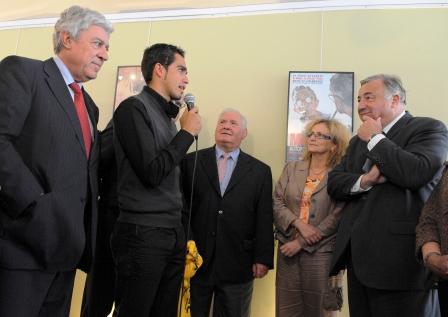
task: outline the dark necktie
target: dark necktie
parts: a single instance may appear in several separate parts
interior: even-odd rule
[[[87,158],[89,158],[90,151],[91,147],[91,137],[89,121],[87,111],[82,92],[78,84],[74,82],[69,85],[72,90],[73,90],[74,94],[74,102],[79,121],[81,126],[82,132],[86,153]]]

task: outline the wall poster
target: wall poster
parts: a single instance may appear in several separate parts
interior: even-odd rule
[[[289,71],[288,103],[287,134],[286,161],[292,161],[300,159],[303,153],[305,138],[303,134],[306,124],[312,120],[322,118],[335,119],[346,125],[350,132],[353,132],[354,90],[354,72],[323,72]]]
[[[118,66],[117,73],[114,104],[114,109],[125,99],[136,94],[140,93],[146,83],[141,72],[141,66]]]

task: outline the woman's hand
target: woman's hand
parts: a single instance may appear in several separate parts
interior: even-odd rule
[[[307,244],[312,245],[318,242],[322,239],[322,237],[319,230],[314,226],[307,223],[305,223],[299,219],[298,219],[294,221],[294,225],[301,235]]]
[[[302,247],[297,239],[292,240],[280,246],[279,250],[284,256],[291,257],[297,254],[302,248]]]
[[[428,257],[426,261],[426,266],[437,275],[444,279],[448,279],[448,255],[443,255],[433,254]]]

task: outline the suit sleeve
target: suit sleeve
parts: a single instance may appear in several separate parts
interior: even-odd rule
[[[415,130],[405,146],[401,147],[395,144],[392,140],[385,138],[378,143],[369,153],[368,156],[386,178],[390,182],[401,187],[413,190],[417,190],[431,181],[438,170],[439,170],[446,158],[448,143],[448,134],[445,126],[442,122],[428,118],[414,118],[411,122]]]
[[[271,170],[267,165],[264,169],[264,174],[259,197],[257,204],[256,225],[256,241],[254,257],[254,263],[258,263],[263,264],[272,269],[273,267],[274,243],[273,234],[273,220],[272,197],[272,177]]]
[[[282,173],[275,187],[273,195],[273,199],[274,221],[275,227],[283,233],[286,233],[290,227],[292,222],[298,218],[296,214],[287,207],[286,196],[286,192],[287,188],[292,172],[292,164],[288,163],[284,168]]]
[[[327,189],[328,193],[333,199],[341,201],[348,201],[354,198],[357,198],[357,195],[354,195],[350,192],[353,186],[361,175],[360,173],[354,173],[349,171],[348,166],[349,156],[350,158],[353,151],[350,145],[347,150],[347,154],[343,157],[341,161],[334,169],[329,172],[328,178]]]
[[[313,253],[326,243],[329,242],[327,238],[336,233],[342,213],[341,213],[344,206],[344,202],[332,202],[331,209],[327,217],[326,217],[317,225],[317,229],[320,231],[322,238],[319,242],[312,245],[308,245],[304,239],[299,235],[299,241],[303,248],[305,250],[310,253]]]
[[[43,192],[42,188],[30,170],[25,163],[26,158],[21,157],[15,147],[15,143],[19,141],[22,129],[32,106],[32,92],[33,72],[25,68],[22,61],[17,57],[7,57],[0,63],[0,174],[0,208],[12,217],[18,217],[23,210],[32,205]]]

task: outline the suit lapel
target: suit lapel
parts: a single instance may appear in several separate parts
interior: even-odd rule
[[[395,136],[399,134],[401,130],[407,123],[412,117],[407,111],[404,116],[397,121],[388,132],[387,134],[387,138],[392,139],[394,139]]]
[[[92,142],[93,144],[96,140],[96,136],[97,130],[95,127],[97,126],[97,121],[98,119],[96,114],[95,113],[95,109],[96,107],[88,93],[82,88],[84,99],[88,113],[90,121],[92,125]]]
[[[296,188],[295,189],[294,191],[300,196],[302,196],[304,185],[305,187],[306,178],[308,174],[309,165],[309,161],[298,161],[296,162],[297,166],[294,170],[294,181],[292,182]]]
[[[309,173],[309,162],[307,161],[299,161],[295,164],[298,164],[294,171],[296,171],[294,177],[295,177],[294,182],[293,182],[296,187],[295,192],[299,194],[301,197],[303,190],[305,186],[306,179]],[[319,192],[326,187],[327,183],[328,173],[324,175],[324,176],[321,180],[312,194],[313,195]]]
[[[313,195],[319,192],[326,187],[327,183],[328,173],[323,176],[325,177],[323,177],[314,191],[312,195]]]
[[[209,182],[212,186],[219,194],[220,196],[220,188],[219,184],[217,167],[215,147],[212,147],[207,149],[202,152],[201,159],[200,161],[205,171],[208,178]]]
[[[85,149],[82,134],[81,128],[74,104],[64,80],[60,72],[53,59],[49,59],[44,62],[44,70],[48,76],[46,80],[51,91],[55,97],[58,101],[59,106],[63,109],[67,116],[71,125],[75,132],[79,143],[79,144],[85,154]]]

